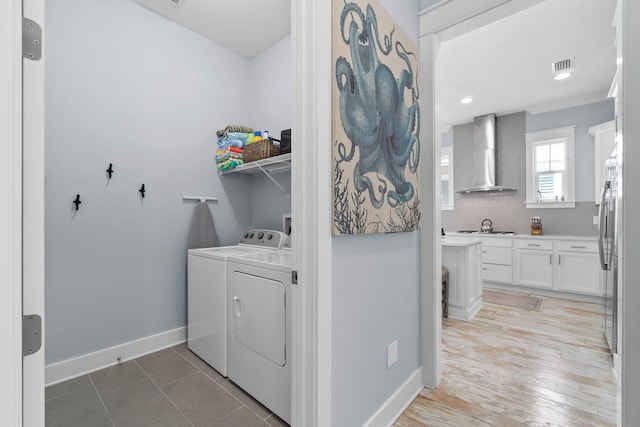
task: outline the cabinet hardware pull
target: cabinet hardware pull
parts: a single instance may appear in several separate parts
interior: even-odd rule
[[[572,245],[571,248],[578,249],[586,249],[586,246],[576,246]]]
[[[552,254],[549,254],[549,263],[551,266],[552,262]]]
[[[539,244],[533,244],[529,243],[528,246],[538,247],[542,245]]]
[[[483,270],[487,270],[487,267],[482,267]]]
[[[558,254],[558,265],[562,264],[561,263],[561,256],[562,255]]]

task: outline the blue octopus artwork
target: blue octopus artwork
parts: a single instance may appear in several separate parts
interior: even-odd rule
[[[406,43],[394,39],[395,28],[381,39],[376,13],[370,2],[366,7],[366,13],[354,2],[344,4],[339,17],[339,39],[334,35],[334,42],[345,44],[349,53],[335,59],[335,76],[338,93],[339,122],[348,141],[336,140],[334,151],[334,234],[345,234],[379,232],[410,231],[418,228],[419,208],[417,189],[411,181],[418,183],[420,112],[418,101],[419,94],[411,58],[417,63],[415,54],[406,48]],[[351,187],[342,172],[353,169]],[[390,65],[401,70],[396,78]],[[390,210],[388,217],[382,212],[386,209]],[[350,168],[344,166],[353,162]],[[334,7],[340,2],[334,1]]]

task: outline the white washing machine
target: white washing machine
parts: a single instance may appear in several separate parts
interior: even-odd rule
[[[222,375],[227,377],[227,306],[227,258],[233,255],[275,252],[282,246],[287,237],[283,232],[271,230],[250,230],[245,233],[237,245],[229,246],[188,250],[188,293],[187,300],[188,304],[187,347]]]
[[[228,343],[228,377],[286,422],[291,424],[291,285],[292,255],[290,247],[281,250],[243,256],[231,256],[228,261],[228,296],[229,300]]]

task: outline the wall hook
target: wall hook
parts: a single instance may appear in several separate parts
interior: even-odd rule
[[[114,171],[112,165],[112,163],[109,163],[109,167],[106,171],[108,174],[108,178],[111,179],[112,177],[112,175]]]
[[[74,201],[73,202],[75,205],[75,210],[77,211],[79,210],[79,206],[82,202],[80,200],[80,196],[78,193]]]
[[[145,196],[146,189],[145,188],[145,184],[142,184],[141,188],[138,190],[141,194],[141,197],[144,198]]]

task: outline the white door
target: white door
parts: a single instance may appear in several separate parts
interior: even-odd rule
[[[23,183],[22,219],[23,217],[22,247],[23,251],[22,270],[23,300],[22,304],[23,314],[35,314],[41,316],[44,326],[44,98],[44,53],[42,59],[35,61],[28,59],[22,59],[23,93]],[[42,347],[38,352],[23,358],[23,427],[44,426],[44,333],[41,329]],[[44,29],[44,19],[45,11],[44,0],[22,0],[22,12],[25,17],[36,22]],[[46,49],[46,36],[41,46]]]
[[[0,284],[0,338],[3,342],[0,346],[0,411],[4,425],[21,426],[22,419],[21,336],[21,266],[22,262],[21,249],[21,161],[21,59],[21,36],[20,32],[21,16],[21,4],[19,0],[0,1],[0,199]]]

